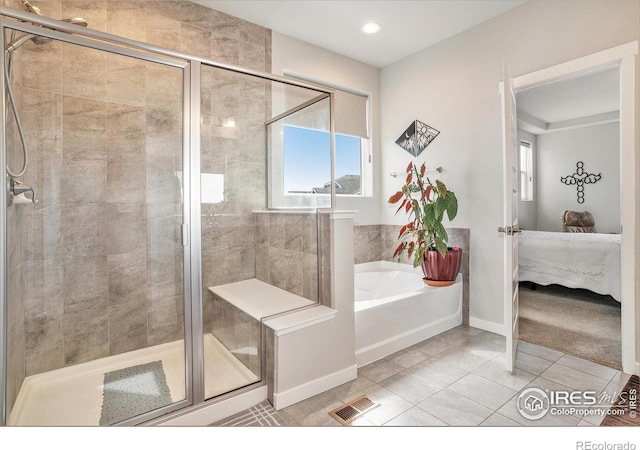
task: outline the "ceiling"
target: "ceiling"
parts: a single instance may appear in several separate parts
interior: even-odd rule
[[[376,67],[381,68],[503,13],[526,0],[346,0],[191,0],[196,3],[209,7]],[[534,134],[542,134],[569,128],[619,121],[619,70],[615,68],[556,82],[519,92],[517,98],[519,128]],[[383,28],[377,35],[366,35],[359,30],[362,25],[371,21],[379,23]]]
[[[499,0],[495,1],[473,0],[354,0],[297,0],[191,0],[200,4],[265,27],[285,35],[313,44],[375,67],[382,68],[418,51],[437,43],[500,14],[524,2],[526,0]],[[378,22],[383,29],[375,35],[366,35],[359,30],[362,25],[369,21]]]
[[[599,124],[615,122],[619,120],[620,92],[619,68],[618,67],[547,84],[517,93],[517,104],[518,128],[536,135],[562,130]]]

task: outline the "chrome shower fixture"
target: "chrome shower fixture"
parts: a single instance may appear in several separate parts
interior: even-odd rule
[[[15,179],[11,179],[10,184],[10,191],[13,197],[17,197],[22,194],[26,194],[24,196],[34,204],[38,203],[34,189],[30,186],[28,186],[19,181]],[[26,197],[27,192],[31,194],[31,197]]]
[[[41,12],[41,11],[37,6],[33,5],[27,0],[22,0],[23,5],[28,12],[36,14],[40,16],[44,17]],[[83,18],[75,17],[77,18],[62,19],[62,21],[70,23],[84,27],[87,27],[88,24],[86,20],[82,19]]]
[[[23,5],[28,12],[36,14],[42,16],[40,9],[36,6],[31,4],[30,2],[26,0],[21,0],[23,1]]]
[[[38,45],[46,44],[52,41],[52,38],[27,34],[9,43],[7,46],[6,51],[10,53],[16,50],[26,42],[31,41]],[[84,27],[88,27],[88,22],[84,19],[80,17],[62,19],[61,21]],[[27,12],[33,13],[44,17],[38,7],[32,4],[28,0],[23,0],[23,4]]]
[[[14,99],[11,82],[12,53],[25,43],[31,41],[38,45],[46,44],[52,41],[52,38],[27,33],[14,40],[16,30],[11,31],[10,43],[6,46],[4,54],[5,60],[4,69],[6,92],[7,99],[14,116],[17,130],[20,138],[23,154],[23,161],[22,168],[18,171],[14,171],[7,165],[6,170],[7,174],[13,179],[11,189],[13,193],[13,184],[16,178],[22,177],[25,173],[28,165],[28,154],[26,140]],[[22,0],[23,5],[27,12],[31,13],[44,17],[38,7],[32,4],[27,0]],[[84,27],[88,27],[87,21],[79,17],[64,19],[61,21]],[[34,189],[28,188],[32,193],[32,201],[36,204]],[[19,185],[17,189],[22,189]]]

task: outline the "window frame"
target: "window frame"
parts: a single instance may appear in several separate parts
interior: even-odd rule
[[[518,173],[519,175],[519,200],[522,202],[531,202],[535,201],[535,186],[534,165],[533,163],[534,155],[533,143],[520,138],[519,143],[518,155],[519,169]],[[528,167],[523,168],[523,150],[528,149],[526,161],[526,166]],[[530,180],[523,183],[523,175]],[[527,189],[522,189],[526,185]],[[527,194],[526,197],[523,195]]]
[[[360,198],[373,197],[373,156],[372,151],[373,147],[372,142],[372,110],[371,103],[372,93],[364,91],[319,79],[288,70],[284,70],[283,75],[287,77],[293,78],[301,81],[313,83],[331,89],[335,89],[361,96],[366,98],[366,123],[369,136],[368,138],[359,137],[361,142],[361,155],[360,180],[361,186],[359,194],[336,194],[336,196],[351,198]],[[322,194],[291,194],[294,195],[324,195]],[[345,133],[335,133],[339,135]],[[282,195],[288,195],[286,192]]]

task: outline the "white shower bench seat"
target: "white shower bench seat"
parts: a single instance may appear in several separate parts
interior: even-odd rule
[[[254,278],[231,283],[209,287],[209,291],[216,295],[246,314],[259,321],[267,317],[272,316],[307,306],[315,305],[316,303],[310,300],[284,290]]]

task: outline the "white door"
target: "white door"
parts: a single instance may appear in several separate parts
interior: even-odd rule
[[[518,185],[519,181],[517,123],[515,97],[512,81],[508,72],[506,67],[502,88],[503,108],[503,143],[504,181],[504,224],[497,229],[504,234],[504,319],[506,339],[506,371],[513,371],[518,341],[518,318],[519,314],[518,279],[518,234],[521,230],[518,227]]]

